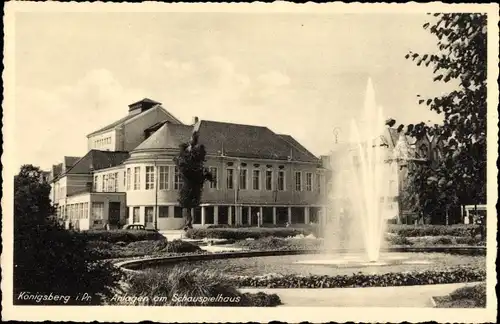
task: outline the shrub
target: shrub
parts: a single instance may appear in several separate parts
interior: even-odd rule
[[[399,246],[408,246],[413,245],[413,242],[411,241],[407,238],[402,236],[396,235],[389,235],[387,236],[386,237],[386,241],[388,241],[390,245]]]
[[[466,225],[453,225],[449,226],[443,225],[400,225],[388,224],[388,231],[391,233],[406,237],[433,236],[452,236],[469,237],[473,237],[477,234],[479,230],[479,226],[470,224]]]
[[[373,287],[404,286],[434,284],[441,284],[480,281],[484,281],[486,277],[486,270],[463,267],[450,270],[430,270],[418,272],[410,272],[375,274],[356,273],[351,275],[323,276],[316,275],[302,276],[293,274],[289,275],[246,276],[236,277],[232,278],[232,282],[237,286],[242,287],[292,288],[336,288],[359,287]]]
[[[126,230],[90,230],[79,233],[83,238],[89,241],[104,241],[112,243],[123,242],[127,243],[139,241],[154,240],[165,240],[165,237],[158,232],[157,231],[139,230],[130,231]]]
[[[192,243],[180,240],[174,240],[170,242],[169,242],[165,250],[168,252],[179,253],[194,253],[202,251],[202,249],[198,246]]]
[[[463,300],[472,300],[475,307],[486,307],[486,283],[482,283],[477,285],[467,287],[463,287],[458,289],[454,291],[449,295],[450,299],[454,301]]]
[[[308,229],[287,227],[289,228],[280,228],[250,227],[248,228],[205,228],[191,229],[186,232],[186,237],[194,239],[211,238],[223,239],[242,240],[249,238],[255,239],[272,236],[277,237],[291,237],[302,234],[307,235],[311,233]]]
[[[236,246],[252,250],[315,250],[320,248],[322,241],[318,240],[300,239],[287,239],[275,237],[265,237],[260,239],[252,240],[240,240],[235,243]]]
[[[147,271],[135,274],[129,276],[127,287],[124,292],[124,296],[118,296],[109,300],[109,304],[128,305],[162,306],[276,306],[282,303],[276,294],[268,295],[263,293],[253,294],[242,294],[228,282],[227,278],[223,276],[220,272],[207,270],[193,269],[188,266],[183,265],[174,267],[167,272]],[[137,300],[122,298],[127,296],[136,296],[141,298]]]

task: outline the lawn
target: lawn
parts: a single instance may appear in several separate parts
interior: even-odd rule
[[[456,290],[447,296],[443,296],[433,297],[436,303],[436,307],[443,308],[482,308],[486,307],[486,283],[482,283],[477,285],[460,288]]]

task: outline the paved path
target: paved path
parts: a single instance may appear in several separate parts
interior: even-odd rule
[[[243,292],[256,292],[260,291],[268,293],[276,293],[281,299],[283,306],[304,306],[355,307],[433,307],[430,300],[431,296],[443,296],[448,294],[458,288],[468,285],[473,285],[478,283],[461,283],[457,284],[450,284],[430,285],[399,287],[348,288],[306,289],[297,288],[293,289],[280,288],[276,289],[258,288],[239,289]]]

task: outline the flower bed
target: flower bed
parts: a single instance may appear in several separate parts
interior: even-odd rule
[[[267,237],[254,240],[242,240],[235,242],[234,246],[246,249],[253,250],[258,250],[262,251],[269,250],[316,250],[320,248],[323,240],[305,239],[288,239],[276,237]]]
[[[239,227],[237,228],[203,228],[191,229],[187,231],[186,236],[187,238],[196,239],[211,238],[235,240],[243,240],[249,238],[257,239],[260,238],[273,236],[274,237],[293,237],[301,234],[306,235],[311,233],[310,229],[304,228],[295,228],[291,227],[283,228],[251,227]]]
[[[111,299],[107,300],[107,304],[114,305],[168,306],[234,306],[238,307],[247,306],[276,306],[281,304],[280,298],[275,294],[256,293],[258,294],[241,293],[219,272],[208,270],[192,269],[187,265],[173,267],[169,272],[148,271],[126,275],[124,290]]]
[[[167,240],[149,240],[143,241],[132,242],[128,244],[115,244],[104,241],[90,241],[87,246],[93,251],[96,259],[114,259],[134,257],[145,256],[153,256],[184,253],[202,253],[203,251],[200,247],[189,242],[178,240],[167,242]]]
[[[458,268],[454,269],[441,271],[433,270],[414,272],[387,273],[375,275],[360,273],[350,275],[328,276],[322,276],[312,275],[308,276],[292,275],[275,275],[234,277],[231,281],[239,287],[255,287],[278,288],[338,288],[371,287],[404,286],[469,282],[483,281],[486,277],[486,271],[482,269],[466,268]]]
[[[486,283],[482,283],[477,285],[467,287],[463,287],[456,290],[447,296],[443,296],[433,297],[436,304],[436,307],[445,308],[465,308],[486,307]]]
[[[75,235],[81,235],[85,239],[89,241],[103,241],[113,243],[123,242],[126,243],[149,240],[165,240],[165,237],[158,232],[154,231],[140,230],[132,230],[134,231],[126,230],[90,230],[84,231]]]
[[[391,233],[396,234],[400,236],[407,237],[432,236],[444,236],[467,237],[475,237],[479,232],[479,225],[462,225],[464,224],[447,226],[445,225],[401,225],[389,224],[387,230]]]

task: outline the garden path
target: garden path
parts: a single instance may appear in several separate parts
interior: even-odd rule
[[[300,306],[355,307],[433,307],[430,298],[434,296],[444,296],[463,286],[478,284],[476,283],[459,283],[457,284],[445,284],[414,286],[394,287],[347,288],[306,289],[298,288],[293,289],[289,288],[268,289],[266,288],[243,288],[238,290],[245,292],[255,293],[260,291],[271,294],[274,293],[280,297],[284,306]]]

